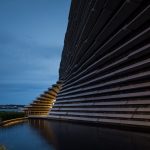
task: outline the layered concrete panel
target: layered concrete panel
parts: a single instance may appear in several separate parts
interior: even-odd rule
[[[61,85],[60,84],[56,84],[51,87],[53,88],[50,88],[42,94],[35,100],[29,105],[27,106],[26,107],[24,110],[26,114],[26,116],[30,117],[35,116],[47,116],[49,112],[53,106],[56,100],[57,93],[58,93],[61,87]]]
[[[58,95],[55,103],[49,114],[49,118],[67,120],[97,123],[138,126],[150,127],[150,42],[150,0],[73,0],[71,4],[70,13],[68,19],[68,28],[65,37],[59,73],[59,78],[62,82],[62,88]]]

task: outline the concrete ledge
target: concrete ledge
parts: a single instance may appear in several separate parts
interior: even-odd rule
[[[27,117],[22,117],[24,118],[17,118],[4,121],[3,120],[0,124],[0,128],[1,127],[12,125],[23,122],[27,120]]]

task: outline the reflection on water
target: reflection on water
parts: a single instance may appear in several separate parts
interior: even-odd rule
[[[8,150],[114,150],[150,150],[150,135],[148,134],[125,131],[104,128],[84,125],[74,124],[63,122],[52,121],[40,120],[30,120],[29,122],[6,128],[0,128],[0,143],[6,146]]]
[[[18,124],[16,125],[3,128],[0,128],[0,146],[1,144],[4,145],[7,149],[8,150],[55,150],[52,145],[49,144],[39,133],[37,129],[33,128],[34,127],[27,122],[24,123]]]

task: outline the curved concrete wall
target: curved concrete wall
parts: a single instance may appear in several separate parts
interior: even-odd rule
[[[49,118],[80,121],[99,123],[104,123],[128,125],[139,126],[150,126],[150,45],[149,41],[150,37],[150,0],[73,0],[71,6],[69,17],[68,27],[65,38],[60,67],[60,78],[63,82],[62,89],[59,93],[56,101],[52,110],[49,114]]]

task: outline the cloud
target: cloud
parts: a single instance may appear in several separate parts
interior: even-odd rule
[[[61,56],[61,51],[63,47],[63,42],[66,29],[67,25],[67,19],[69,10],[70,0],[61,1],[59,0],[54,1],[44,0],[12,0],[7,0],[3,1],[0,1],[0,18],[1,22],[0,27],[0,104],[13,103],[22,103],[26,104],[45,90],[58,80],[58,70],[60,62]]]
[[[0,57],[1,55],[0,64],[0,99],[5,98],[5,100],[9,100],[11,104],[12,103],[24,103],[19,101],[20,97],[23,101],[30,101],[35,97],[36,97],[45,90],[57,81],[58,77],[58,72],[60,60],[61,52],[62,47],[51,47],[47,45],[42,45],[34,41],[31,38],[17,39],[17,37],[10,35],[7,33],[3,33],[0,37]],[[15,101],[10,99],[13,98],[13,97],[18,100]],[[22,98],[23,94],[24,95],[26,96]]]
[[[22,40],[15,38],[17,37],[11,38],[13,40],[11,41],[9,37],[13,37],[11,36],[7,36],[9,40],[6,42],[6,37],[5,39],[5,43],[9,43],[7,44],[9,45],[0,45],[0,55],[2,56],[0,60],[0,64],[1,68],[0,67],[0,72],[3,73],[3,71],[7,71],[7,72],[11,71],[14,73],[19,70],[23,70],[20,72],[24,72],[27,68],[28,73],[31,69],[31,72],[39,70],[43,70],[41,71],[48,70],[46,71],[51,70],[48,72],[51,72],[51,75],[57,75],[58,71],[57,72],[60,61],[61,51],[62,48],[60,47],[53,47],[40,45],[34,41],[26,39],[27,40],[21,41]],[[2,37],[2,36],[0,37],[1,39]],[[53,70],[50,69],[53,68]],[[15,70],[14,72],[12,71]]]

